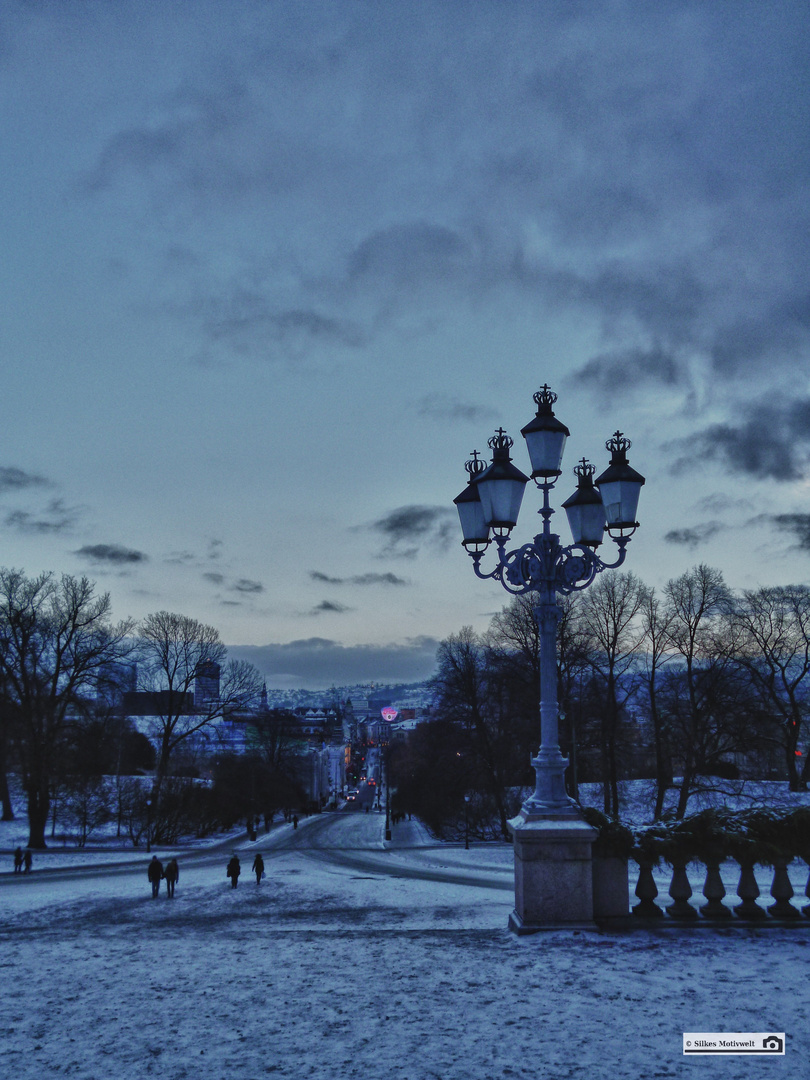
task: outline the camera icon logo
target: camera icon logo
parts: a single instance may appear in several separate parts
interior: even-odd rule
[[[774,1034],[763,1038],[763,1049],[772,1050],[781,1053],[783,1050],[783,1040]]]

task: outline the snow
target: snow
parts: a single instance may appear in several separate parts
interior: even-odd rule
[[[180,853],[181,873],[175,900],[150,898],[144,853],[134,868],[112,865],[79,871],[37,870],[26,879],[0,873],[2,960],[0,1077],[19,1080],[66,1076],[87,1080],[160,1076],[163,1080],[280,1077],[488,1080],[492,1078],[694,1076],[733,1078],[788,1069],[800,1076],[810,1047],[806,1021],[810,919],[792,928],[665,928],[620,934],[561,930],[518,939],[505,928],[511,908],[511,850],[505,845],[439,845],[415,822],[400,823],[386,845],[381,816],[352,813],[305,818],[297,831],[280,824],[254,844],[233,839],[244,869],[238,889],[232,891],[224,873],[231,846]],[[786,1058],[774,1059],[683,1059],[683,1031],[787,1031]],[[259,887],[249,872],[254,848],[263,851],[268,875]],[[436,873],[441,880],[406,875]]]

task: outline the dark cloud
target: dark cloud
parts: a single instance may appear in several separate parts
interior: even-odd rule
[[[804,551],[810,551],[810,513],[784,513],[768,516],[769,520],[780,529],[793,534],[797,542],[795,546]]]
[[[480,423],[490,421],[497,415],[495,410],[487,406],[466,402],[447,394],[439,393],[432,393],[421,398],[417,403],[417,410],[420,415],[443,421],[455,422],[459,421]]]
[[[457,232],[447,227],[424,221],[400,224],[372,233],[357,246],[349,259],[349,275],[351,279],[365,278],[381,279],[406,287],[437,279],[446,280],[456,275],[469,262],[472,253],[466,240]]]
[[[247,594],[255,594],[263,592],[264,588],[263,584],[257,581],[249,579],[241,578],[234,582],[230,587],[234,591]]]
[[[350,579],[351,584],[363,586],[370,585],[379,585],[404,586],[409,584],[407,580],[391,572],[379,573],[369,573],[355,576]]]
[[[611,261],[590,271],[551,270],[544,276],[548,295],[572,303],[589,306],[600,314],[603,323],[612,336],[626,337],[627,327],[622,321],[630,317],[657,341],[669,346],[695,342],[699,324],[706,314],[707,290],[695,271],[685,262],[670,266],[663,256],[659,264]]]
[[[0,493],[11,491],[19,491],[35,487],[53,487],[52,482],[41,476],[29,473],[15,467],[0,467]]]
[[[675,387],[682,383],[685,377],[681,365],[671,353],[659,346],[651,349],[631,348],[595,356],[570,377],[568,381],[590,383],[594,390],[604,396],[626,393],[628,389],[644,390],[656,385]]]
[[[664,538],[667,542],[688,547],[694,549],[701,545],[726,528],[721,522],[712,521],[692,527],[685,527],[672,530],[666,533]]]
[[[780,299],[777,304],[753,315],[745,313],[719,331],[709,350],[713,366],[718,375],[727,378],[770,362],[799,362],[810,354],[810,326],[807,321],[810,304],[807,294]]]
[[[319,342],[357,348],[365,344],[366,336],[359,324],[347,319],[308,309],[277,310],[265,294],[255,294],[239,291],[231,295],[226,307],[221,302],[207,303],[205,327],[209,340],[214,343],[227,343],[239,353],[250,353],[259,347],[276,346],[289,355],[298,355],[314,343]]]
[[[164,97],[160,104],[163,119],[151,125],[132,125],[110,136],[102,148],[95,166],[81,178],[77,189],[87,194],[97,194],[135,177],[148,177],[154,184],[186,184],[190,191],[223,190],[221,171],[226,170],[232,185],[238,187],[241,156],[235,143],[240,124],[246,117],[246,97],[244,88],[236,81],[220,80],[215,92],[196,88],[186,81],[179,90]]]
[[[366,573],[344,578],[333,577],[318,571],[311,571],[310,576],[313,580],[323,584],[368,586],[373,585],[382,585],[403,586],[409,584],[407,580],[396,575],[391,572],[381,573]]]
[[[328,345],[355,350],[367,344],[368,335],[361,323],[346,316],[305,306],[286,308],[275,302],[272,295],[273,283],[269,279],[264,288],[246,287],[238,283],[218,284],[215,291],[206,292],[187,300],[166,305],[169,313],[199,324],[208,347],[226,346],[237,355],[262,359],[301,359],[316,345]]]
[[[698,500],[695,504],[694,510],[701,515],[712,513],[735,512],[751,512],[753,505],[752,501],[746,498],[733,496],[724,491],[715,491],[710,494]]]
[[[148,561],[148,557],[144,552],[134,549],[127,548],[117,544],[102,544],[86,545],[76,551],[75,555],[100,563],[106,563],[118,565],[131,565]]]
[[[438,639],[425,636],[406,640],[403,644],[345,646],[335,640],[316,637],[279,644],[269,644],[261,646],[228,646],[230,658],[254,663],[272,687],[299,686],[317,688],[367,682],[413,682],[427,679],[434,673]]]
[[[427,543],[437,545],[443,548],[449,545],[455,522],[455,516],[449,508],[438,506],[410,505],[397,508],[372,524],[370,528],[384,538],[386,542],[383,554],[409,558],[415,557],[421,545]]]
[[[313,609],[312,614],[330,613],[341,614],[351,611],[351,608],[341,603],[327,600],[324,600]]]
[[[330,576],[320,571],[310,571],[310,576],[312,580],[322,583],[340,585],[346,583],[347,579]]]
[[[206,572],[202,574],[203,579],[215,585],[220,585],[226,580],[223,574],[216,572]]]
[[[185,551],[170,552],[163,561],[170,565],[188,565],[196,562],[198,557],[191,552]]]
[[[6,526],[28,533],[44,534],[68,532],[72,529],[82,512],[81,508],[75,507],[66,507],[62,499],[53,499],[43,511],[37,513],[21,510],[13,511],[6,516],[5,521]]]
[[[670,445],[682,454],[674,464],[677,470],[692,470],[702,467],[706,459],[720,462],[731,473],[747,475],[760,479],[792,481],[805,476],[810,445],[810,398],[791,402],[757,403],[744,406],[739,410],[741,417],[738,422],[714,424]]]

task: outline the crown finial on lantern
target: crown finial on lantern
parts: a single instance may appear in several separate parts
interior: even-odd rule
[[[488,446],[496,453],[508,453],[508,450],[513,446],[513,442],[512,438],[508,436],[503,428],[499,427],[494,434],[488,441]]]
[[[574,469],[575,475],[581,480],[586,478],[591,478],[595,472],[596,468],[592,463],[588,462],[584,456]]]
[[[544,384],[532,397],[539,410],[545,412],[551,412],[553,406],[557,399],[557,394],[552,391],[548,384]]]
[[[465,464],[465,468],[469,475],[470,481],[474,481],[487,467],[486,462],[481,459],[477,450],[473,450],[471,458]]]
[[[606,441],[605,446],[612,454],[625,454],[630,449],[632,445],[631,441],[624,436],[623,432],[617,430],[610,439]]]

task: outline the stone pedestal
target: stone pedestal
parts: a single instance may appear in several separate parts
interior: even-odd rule
[[[597,923],[620,920],[625,922],[629,920],[630,910],[628,864],[627,858],[593,856],[593,895],[594,917]]]
[[[522,812],[508,823],[513,837],[515,864],[515,909],[509,920],[509,928],[520,935],[547,929],[572,928],[595,929],[594,917],[591,845],[597,834],[596,830],[577,818],[536,817]]]

